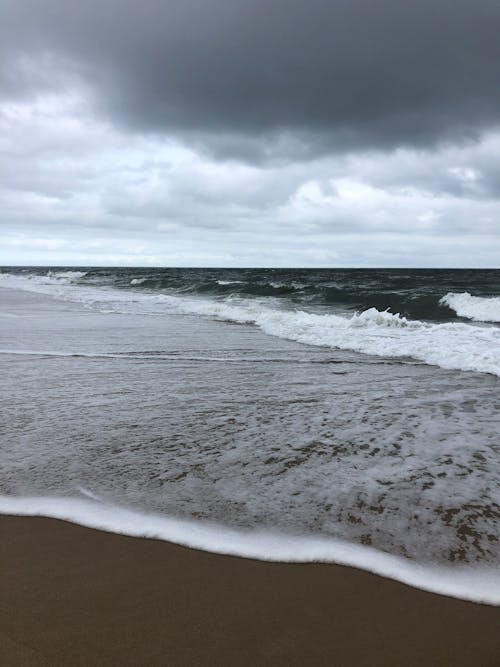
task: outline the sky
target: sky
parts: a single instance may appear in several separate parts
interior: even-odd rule
[[[366,267],[500,267],[500,2],[494,0],[45,0],[0,0],[0,265]]]

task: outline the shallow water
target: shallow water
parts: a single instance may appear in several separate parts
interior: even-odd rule
[[[0,289],[0,321],[1,495],[34,512],[30,497],[59,499],[60,514],[81,522],[105,510],[100,526],[110,529],[125,509],[136,514],[135,531],[144,516],[155,518],[153,533],[173,539],[162,520],[188,521],[181,530],[189,544],[190,520],[218,525],[201,546],[215,550],[224,530],[243,530],[248,541],[232,536],[232,552],[270,558],[269,534],[282,559],[339,559],[338,544],[370,548],[360,566],[370,569],[371,554],[383,552],[427,568],[412,580],[420,585],[435,567],[467,565],[472,573],[499,566],[500,482],[500,379],[493,374],[448,370],[407,357],[391,358],[304,344],[264,333],[256,326],[170,312],[117,312],[101,301],[84,304],[63,294],[63,299],[23,290]],[[75,516],[66,501],[81,498]],[[402,572],[400,561],[395,561],[386,567]],[[248,531],[255,537],[249,552]],[[474,599],[475,582],[467,595]]]

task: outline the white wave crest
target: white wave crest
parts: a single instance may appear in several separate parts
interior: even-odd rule
[[[260,531],[242,531],[214,524],[143,513],[79,498],[0,496],[0,513],[21,516],[41,516],[65,520],[88,527],[136,537],[154,538],[209,552],[276,562],[295,562],[299,563],[324,562],[351,566],[401,582],[420,589],[456,598],[498,606],[500,602],[500,580],[496,571],[490,568],[466,566],[445,567],[419,564],[402,557],[388,554],[369,547],[331,538],[292,535]]]
[[[453,310],[460,316],[474,321],[491,322],[500,322],[500,297],[481,297],[473,296],[467,292],[461,293],[449,293],[440,299],[440,303],[446,305]]]
[[[148,279],[145,278],[135,278],[130,281],[130,285],[139,285],[143,283]]]

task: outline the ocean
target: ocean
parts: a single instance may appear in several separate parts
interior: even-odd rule
[[[500,605],[500,278],[496,270],[158,269],[146,268],[4,267],[0,271],[0,346],[1,379],[0,512],[54,516],[116,532],[160,538],[218,552],[272,560],[340,562],[355,565],[429,590]]]

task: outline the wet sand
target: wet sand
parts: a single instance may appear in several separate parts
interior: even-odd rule
[[[0,664],[7,666],[34,665],[273,665],[406,666],[410,665],[492,667],[500,665],[500,608],[470,603],[428,593],[351,568],[332,565],[275,564],[210,554],[163,542],[109,534],[51,519],[1,516],[0,527]]]

